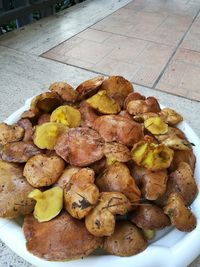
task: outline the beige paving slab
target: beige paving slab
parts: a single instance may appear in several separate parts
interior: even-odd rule
[[[188,49],[200,52],[200,18],[197,18],[192,25],[190,29],[184,39],[181,45],[182,48]]]
[[[200,53],[194,51],[183,49],[179,49],[175,55],[170,62],[168,66],[156,87],[161,90],[180,95],[199,101],[200,101],[200,91],[199,87],[200,81]]]
[[[155,12],[164,13],[182,16],[188,16],[195,17],[200,7],[200,1],[198,0],[172,0],[168,1],[152,0],[137,0],[125,6],[125,8],[136,10],[141,10],[151,12]]]
[[[137,15],[140,19],[138,24],[133,24],[131,29],[126,35],[133,37],[156,42],[158,43],[170,45],[175,46],[179,43],[181,39],[192,22],[192,17],[188,16],[179,16],[163,14],[158,13],[154,12],[146,12],[140,11]]]
[[[115,34],[104,35],[102,31],[92,29],[92,33],[88,29],[74,37],[76,41],[70,40],[68,40],[57,47],[42,55],[43,56],[54,60],[84,68],[90,69],[94,71],[103,73],[108,75],[120,73],[132,81],[147,86],[152,86],[160,74],[165,65],[168,61],[174,50],[174,47],[158,44],[143,40],[138,39]],[[74,48],[68,51],[70,43],[73,43],[77,42]],[[91,41],[91,33],[92,35],[93,41]],[[102,37],[97,38],[98,35]],[[86,38],[84,40],[80,37]]]
[[[80,4],[72,7],[63,11],[58,14],[49,17],[35,23],[31,25],[25,27],[20,30],[9,33],[0,37],[0,45],[1,45],[16,49],[20,51],[28,52],[32,54],[39,55],[43,53],[90,26],[118,9],[123,6],[130,2],[132,0],[122,0],[118,1],[112,0],[87,0]]]

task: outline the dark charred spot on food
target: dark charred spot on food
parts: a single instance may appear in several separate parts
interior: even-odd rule
[[[99,230],[101,226],[101,224],[99,220],[95,220],[95,225],[96,225]]]
[[[80,202],[78,203],[74,202],[72,203],[72,207],[73,209],[78,208],[80,208],[82,210],[87,208],[91,206],[91,204],[86,198],[81,195],[77,193],[82,199],[78,201]]]

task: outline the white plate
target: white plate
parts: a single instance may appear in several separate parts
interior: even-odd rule
[[[100,267],[104,266],[117,267],[163,267],[185,267],[193,261],[200,253],[200,193],[198,195],[191,207],[198,220],[196,229],[189,233],[181,232],[175,229],[170,229],[161,232],[156,241],[149,245],[147,249],[138,255],[130,257],[120,257],[108,255],[96,256],[94,255],[78,260],[66,262],[48,262],[32,255],[26,250],[25,241],[21,226],[22,224],[22,219],[10,220],[0,219],[0,237],[5,244],[9,246],[14,252],[29,262],[38,267],[90,267]],[[195,143],[194,152],[197,158],[197,162],[195,172],[195,176],[198,184],[198,188],[200,188],[200,141],[194,132],[186,122],[182,122],[178,127],[183,130],[190,142]],[[5,122],[11,124],[17,121],[20,117],[21,113],[29,108],[31,99],[28,99],[23,107],[12,114]]]

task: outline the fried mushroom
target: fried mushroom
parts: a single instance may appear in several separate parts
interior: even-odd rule
[[[134,89],[132,84],[122,76],[110,76],[109,78],[104,81],[101,87],[102,90],[105,90],[108,95],[118,102],[121,107],[123,107],[124,102],[125,98],[129,95],[129,93],[133,92]]]
[[[104,146],[103,152],[107,159],[107,161],[113,161],[126,162],[130,160],[131,159],[131,155],[130,151],[125,145],[115,142],[111,142],[107,143],[107,141]]]
[[[26,180],[23,176],[23,167],[18,164],[14,163],[10,163],[0,160],[0,217],[9,218],[16,218],[20,215],[30,214],[33,210],[35,203],[34,201],[28,198],[28,194],[34,189]]]
[[[84,218],[90,211],[94,206],[97,203],[99,195],[99,191],[97,187],[94,183],[94,171],[88,168],[84,168],[73,174],[70,180],[67,184],[64,189],[64,203],[65,209],[69,212],[71,216],[75,218],[80,219]]]
[[[170,173],[167,185],[167,190],[166,195],[169,196],[169,194],[173,192],[177,192],[181,194],[183,198],[187,205],[191,204],[198,192],[198,188],[194,177],[193,176],[192,171],[190,167],[187,163],[183,162],[180,162],[177,169],[174,172]]]
[[[100,160],[103,156],[103,141],[99,134],[95,131],[92,129],[85,127],[78,127],[76,128],[71,128],[68,132],[64,132],[58,139],[55,147],[56,153],[64,159],[64,160],[72,165],[81,167],[86,166],[93,163],[94,162]]]
[[[24,136],[24,129],[20,126],[17,124],[9,125],[5,123],[0,123],[0,145],[4,145],[8,143],[22,140]]]
[[[147,100],[133,100],[128,103],[127,107],[127,111],[132,115],[136,115],[144,113],[151,112],[156,113],[160,111],[160,107],[158,102],[156,98],[152,97],[149,97],[145,99]]]
[[[33,156],[41,153],[41,150],[36,147],[32,142],[19,141],[17,142],[7,143],[7,144],[3,146],[2,153],[2,159],[9,162],[13,162],[20,163],[27,162],[29,158],[30,158]]]
[[[24,134],[23,141],[27,142],[28,141],[32,141],[33,131],[33,127],[31,121],[28,119],[21,119],[16,123],[24,129]]]
[[[134,178],[130,175],[130,172],[128,168],[125,164],[119,162],[115,162],[115,163],[109,166],[108,167],[104,172],[104,173],[97,178],[95,183],[96,183],[98,187],[101,192],[120,192],[124,194],[131,202],[136,202],[140,200],[141,193],[135,182]]]
[[[54,184],[58,179],[62,173],[65,167],[65,165],[64,160],[57,156],[49,156],[42,154],[38,155],[36,155],[30,158],[27,162],[24,167],[23,174],[31,185],[37,188]]]
[[[171,193],[168,199],[164,208],[164,213],[170,217],[171,222],[178,230],[188,232],[192,231],[196,226],[196,219],[194,215],[189,208],[186,207],[184,200],[181,195],[180,193]]]
[[[125,145],[130,146],[138,142],[143,136],[143,129],[142,125],[122,116],[116,115],[105,115],[96,119],[94,123],[94,129],[98,131],[101,137],[107,142],[111,142],[115,141],[121,143]]]
[[[73,174],[77,173],[80,169],[80,168],[73,166],[68,166],[63,172],[62,174],[56,182],[56,183],[53,184],[53,186],[57,186],[63,189],[67,186],[68,186],[71,178]]]
[[[62,261],[66,260],[77,259],[88,255],[93,252],[96,248],[100,247],[102,243],[102,239],[94,236],[89,233],[84,225],[84,221],[75,219],[68,214],[69,213],[63,211],[60,215],[53,219],[47,222],[40,223],[31,215],[26,216],[24,220],[23,229],[26,241],[26,246],[28,251],[34,255],[47,260],[54,261]]]
[[[114,233],[110,236],[104,238],[103,249],[107,252],[113,255],[124,257],[131,256],[135,255],[145,250],[148,244],[141,232],[136,226],[127,221],[122,222],[122,221],[116,223],[116,225]]]
[[[92,79],[85,81],[79,85],[76,89],[76,90],[78,94],[78,99],[81,100],[85,99],[86,98],[90,97],[95,94],[97,93],[101,86],[104,80],[104,78],[103,76],[99,76]]]
[[[66,102],[72,103],[76,102],[78,94],[77,93],[72,86],[65,82],[56,82],[52,84],[51,84],[49,88],[49,90],[56,93]]]
[[[138,206],[136,210],[134,210],[130,216],[131,221],[135,224],[140,228],[145,229],[149,229],[153,230],[156,229],[158,230],[170,225],[170,221],[168,216],[164,214],[163,210],[159,207],[153,204],[148,203],[144,203],[139,206]]]
[[[124,194],[123,194],[119,192],[101,192],[100,195],[99,201],[96,207],[92,209],[85,219],[85,223],[86,227],[91,234],[95,236],[101,237],[102,236],[109,236],[113,234],[115,226],[115,215],[117,214],[122,215],[127,213],[131,206],[129,201]]]

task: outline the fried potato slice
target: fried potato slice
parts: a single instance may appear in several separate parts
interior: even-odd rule
[[[68,127],[65,125],[60,123],[52,122],[48,122],[40,125],[36,126],[33,138],[34,144],[41,149],[50,149],[50,150],[54,149],[54,147],[56,143],[59,136],[64,132],[68,130]]]
[[[90,164],[99,160],[104,156],[103,153],[103,141],[99,134],[95,131],[92,129],[85,127],[79,127],[77,128],[71,128],[68,132],[64,132],[58,139],[55,147],[56,153],[64,159],[64,160],[72,165],[82,167],[87,166]]]
[[[81,125],[82,127],[86,127],[93,128],[93,124],[95,120],[99,117],[99,115],[96,110],[89,105],[86,101],[82,101],[80,105],[80,109],[79,110],[81,114]]]
[[[2,153],[2,159],[8,162],[13,162],[20,163],[27,162],[29,158],[30,158],[33,156],[41,153],[41,151],[31,142],[18,141],[18,142],[7,143],[7,144],[3,146]]]
[[[24,129],[20,126],[17,124],[9,125],[5,123],[0,123],[0,145],[4,145],[8,143],[22,140],[24,136]]]
[[[169,168],[170,173],[171,172],[175,171],[178,167],[178,166],[181,162],[185,162],[188,163],[192,171],[193,172],[194,172],[196,160],[196,157],[191,149],[189,150],[176,150],[174,151],[174,155],[173,159]]]
[[[168,132],[168,125],[159,117],[151,117],[147,119],[144,122],[144,126],[148,131],[154,135],[165,134]]]
[[[177,169],[174,172],[170,173],[167,185],[167,190],[166,195],[169,196],[169,194],[173,192],[177,192],[181,194],[184,200],[187,205],[191,204],[198,192],[198,188],[194,177],[193,176],[192,171],[189,165],[185,162],[180,162]]]
[[[64,101],[68,102],[72,102],[72,103],[76,102],[78,94],[77,93],[72,86],[65,82],[56,82],[52,84],[51,84],[49,88],[49,90],[58,94]]]
[[[135,182],[134,178],[130,175],[130,172],[128,168],[125,164],[119,162],[115,162],[115,163],[108,167],[103,173],[103,174],[98,177],[95,182],[101,192],[120,192],[124,194],[131,202],[136,202],[140,200],[141,194],[141,193]]]
[[[106,156],[108,165],[110,165],[109,162],[117,161],[122,162],[126,162],[130,160],[131,159],[131,155],[130,151],[125,145],[115,142],[106,142],[104,146],[103,151],[104,155]]]
[[[85,99],[86,98],[90,97],[95,94],[97,93],[101,86],[104,80],[104,78],[103,76],[99,76],[92,79],[85,81],[79,85],[76,89],[76,90],[78,93],[78,99],[81,100]]]
[[[57,186],[63,189],[69,186],[70,180],[73,174],[77,173],[80,169],[79,167],[69,166],[63,171],[63,173],[62,174],[56,182],[56,183],[53,184],[53,186]]]
[[[164,208],[164,213],[168,215],[170,218],[172,225],[174,225],[178,230],[188,232],[192,231],[196,226],[196,219],[194,215],[189,208],[187,208],[183,199],[180,193],[171,193]]]
[[[118,102],[121,107],[123,107],[124,101],[126,97],[127,97],[129,93],[133,92],[134,89],[132,84],[122,76],[110,76],[108,79],[104,80],[104,81],[101,87],[101,90],[105,90],[108,96],[112,97],[116,101]]]
[[[23,141],[27,142],[28,141],[32,141],[33,131],[33,127],[31,121],[28,119],[20,119],[17,123],[18,125],[24,129],[24,134]]]
[[[143,126],[129,119],[122,116],[116,115],[105,115],[96,119],[94,123],[94,129],[98,131],[101,137],[107,142],[111,142],[115,141],[121,143],[125,145],[130,146],[138,142],[143,136]]]
[[[146,229],[154,230],[154,229],[158,230],[170,225],[170,221],[168,216],[165,214],[161,208],[153,204],[147,203],[143,203],[142,205],[138,206],[136,210],[134,210],[130,216],[131,221],[139,227],[139,228]]]
[[[81,119],[81,115],[79,111],[80,110],[75,109],[75,108],[68,105],[63,105],[65,106],[60,106],[53,111],[50,118],[50,121],[53,122],[61,123],[71,128],[77,127],[80,126]]]
[[[85,218],[85,224],[87,229],[92,235],[100,237],[105,236],[109,236],[113,234],[115,226],[115,215],[118,214],[122,215],[127,213],[131,206],[129,201],[125,196],[125,195],[119,192],[101,192],[100,195],[99,203],[97,205]]]
[[[108,96],[105,90],[101,90],[96,94],[86,100],[87,103],[93,108],[99,111],[100,113],[105,114],[116,114],[120,112],[120,108],[119,104],[115,100]]]
[[[23,169],[21,165],[14,163],[10,163],[0,160],[0,217],[9,218],[16,218],[20,215],[28,214],[32,212],[36,202],[28,198],[28,194],[34,189],[26,180],[23,176]]]
[[[129,222],[127,221],[121,221],[116,223],[115,231],[114,232],[111,236],[107,237],[104,238],[103,249],[113,255],[124,257],[131,256],[135,255],[145,250],[148,244],[143,235],[141,230],[140,230],[135,226]]]
[[[182,121],[183,119],[183,117],[174,110],[170,108],[163,108],[159,113],[159,114],[163,120],[167,123],[172,126],[176,125]]]
[[[153,171],[165,169],[169,167],[172,161],[174,152],[169,148],[166,146],[162,144],[157,145],[157,144],[145,142],[146,141],[141,141],[134,145],[132,150],[131,153],[133,161],[134,161],[140,166],[142,166],[148,169]]]
[[[61,105],[61,100],[59,96],[55,93],[51,92],[47,92],[40,94],[33,98],[33,99],[31,102],[31,110],[34,114],[38,114],[46,112],[47,113],[51,112],[57,107],[60,105]]]
[[[154,113],[158,113],[161,110],[158,102],[156,98],[152,97],[149,97],[145,99],[147,100],[134,100],[130,101],[127,105],[127,111],[132,115],[136,115],[150,112]]]
[[[48,222],[40,223],[31,215],[25,217],[23,227],[24,234],[26,239],[26,246],[28,251],[34,255],[47,260],[54,261],[61,261],[75,259],[83,257],[88,255],[93,252],[96,248],[100,247],[102,243],[102,239],[94,236],[89,233],[85,227],[84,221],[75,219],[68,214],[69,213],[63,211],[60,215]]]
[[[57,156],[52,156],[48,157],[47,155],[41,154],[40,155],[36,155],[30,158],[27,162],[24,167],[23,174],[31,185],[37,188],[45,186],[49,186],[55,183],[58,179],[62,173],[65,167],[65,165],[64,160]]]
[[[88,168],[84,168],[73,174],[68,184],[64,189],[64,205],[65,209],[69,212],[71,216],[78,219],[82,219],[83,218],[87,215],[97,202],[99,197],[99,191],[97,187],[94,183],[94,171]]]
[[[62,209],[63,205],[63,190],[59,187],[54,187],[52,188],[47,190],[43,192],[42,193],[39,189],[35,189],[30,193],[29,193],[28,197],[33,199],[37,202],[34,208],[34,214],[33,212],[34,217],[39,221],[37,222],[44,222],[49,221],[58,215]]]
[[[137,100],[145,100],[146,98],[146,97],[137,92],[131,92],[131,94],[130,92],[126,98],[125,97],[124,104],[124,109],[127,109],[127,106],[130,101]]]

